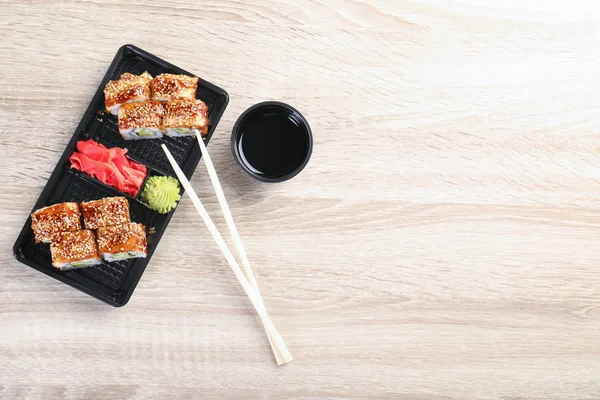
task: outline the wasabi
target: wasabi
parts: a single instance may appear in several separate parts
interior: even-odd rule
[[[180,185],[178,180],[169,176],[152,176],[147,179],[141,195],[142,200],[152,209],[162,214],[166,214],[177,206],[178,202],[181,198],[180,193]]]

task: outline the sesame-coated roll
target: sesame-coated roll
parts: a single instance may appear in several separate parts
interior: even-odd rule
[[[85,228],[88,229],[97,229],[101,227],[125,224],[130,222],[129,203],[125,197],[108,197],[102,199],[81,203],[81,211],[83,216]]]
[[[63,232],[75,231],[81,229],[80,213],[78,204],[73,202],[68,202],[51,205],[37,210],[31,214],[32,222],[32,229],[34,233],[36,243],[49,243],[52,241],[58,240]]]
[[[133,258],[146,257],[147,253],[147,243],[144,225],[137,223],[128,223],[126,224],[99,228],[97,231],[97,241],[99,254],[107,261],[115,261]]]
[[[63,270],[86,267],[94,265],[100,264],[101,260],[98,254],[95,240],[93,232],[89,230],[81,230],[77,231],[63,233],[58,241],[52,242],[50,247],[52,258],[52,265],[57,268]]]
[[[163,136],[161,130],[164,111],[163,103],[156,101],[148,101],[146,102],[139,102],[126,104],[121,107],[118,112],[118,127],[120,135],[126,140],[138,139],[159,138]]]
[[[119,80],[109,81],[106,85],[104,90],[105,100],[105,104],[107,111],[114,115],[117,115],[119,108],[125,104],[135,102],[142,102],[150,99],[150,88],[149,84],[152,78],[149,74],[136,75],[129,73],[123,73]]]
[[[209,122],[208,117],[208,109],[205,103],[200,100],[177,100],[175,101],[169,101],[165,103],[165,112],[163,120],[163,132],[168,136],[194,136],[199,133],[203,136],[207,134]]]
[[[151,93],[153,100],[164,101],[182,99],[193,100],[196,96],[198,81],[198,77],[192,77],[185,75],[165,74],[167,73],[156,76],[150,83]]]

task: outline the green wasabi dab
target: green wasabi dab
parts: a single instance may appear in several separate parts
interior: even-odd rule
[[[178,202],[181,198],[180,194],[180,185],[178,180],[169,176],[152,176],[147,179],[141,195],[142,200],[152,209],[161,214],[166,214],[177,206]]]

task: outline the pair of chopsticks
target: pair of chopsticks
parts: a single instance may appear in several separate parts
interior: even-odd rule
[[[207,170],[230,233],[233,238],[237,252],[241,260],[245,276],[236,260],[226,243],[193,189],[190,183],[164,143],[161,146],[186,193],[192,202],[227,261],[258,314],[266,332],[278,366],[287,363],[293,359],[286,345],[268,315],[240,237],[214,167],[203,140],[200,135],[196,135]]]

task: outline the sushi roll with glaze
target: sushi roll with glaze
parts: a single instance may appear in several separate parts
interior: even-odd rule
[[[147,254],[147,243],[144,225],[137,223],[127,223],[127,224],[98,228],[97,233],[98,254],[107,261],[118,261],[133,258],[145,258]]]
[[[128,72],[124,73],[120,76],[120,80],[137,80],[141,78],[142,79],[149,83],[153,78],[151,74],[150,75],[147,71],[139,75],[136,75]]]
[[[83,217],[84,223],[86,229],[97,229],[101,227],[125,224],[130,222],[129,203],[125,197],[108,197],[103,199],[80,203]]]
[[[109,81],[104,88],[105,101],[106,110],[115,116],[122,105],[134,102],[143,102],[150,99],[150,82],[152,78],[149,74],[145,73],[139,76],[129,73],[123,73],[119,80]]]
[[[65,202],[56,204],[39,209],[31,214],[32,221],[31,226],[34,233],[36,243],[48,243],[60,239],[62,233],[72,231],[76,231],[81,229],[81,216],[78,204],[73,202]]]
[[[152,99],[159,101],[165,101],[181,99],[195,100],[198,82],[198,77],[191,77],[186,75],[164,74],[159,74],[150,83]]]
[[[98,254],[94,234],[91,230],[81,230],[77,231],[63,233],[58,241],[52,242],[50,246],[52,261],[52,265],[56,268],[63,270],[67,270],[86,267],[94,265],[100,264],[101,260]]]
[[[203,136],[207,134],[209,122],[208,117],[208,109],[205,103],[200,100],[177,100],[165,102],[165,111],[163,122],[163,133],[168,136],[190,136],[194,137],[199,133]]]
[[[162,122],[164,111],[163,103],[156,101],[148,101],[146,102],[139,102],[126,104],[121,107],[118,112],[118,127],[120,135],[126,140],[144,139],[153,138],[158,138],[162,137]]]

